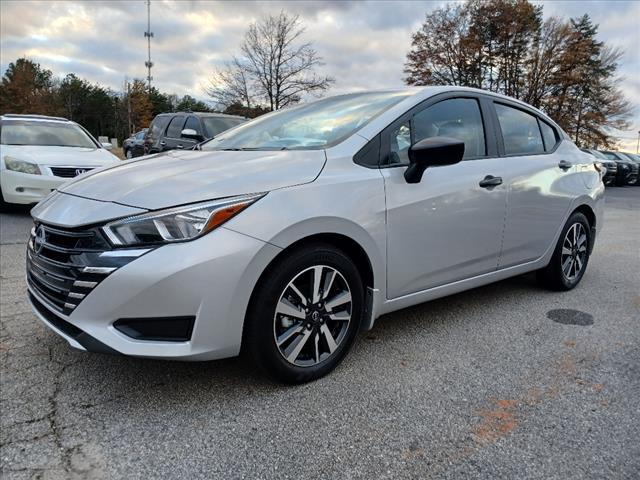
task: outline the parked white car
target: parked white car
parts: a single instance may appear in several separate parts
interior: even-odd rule
[[[0,117],[0,180],[2,199],[2,204],[31,204],[39,202],[54,190],[72,178],[98,167],[116,164],[120,160],[107,150],[110,144],[103,145],[98,142],[82,127],[76,123],[63,118],[34,115],[14,115],[8,114]]]

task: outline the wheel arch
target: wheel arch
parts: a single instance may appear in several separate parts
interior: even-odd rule
[[[581,204],[572,211],[569,217],[575,213],[582,213],[587,219],[589,223],[590,228],[592,229],[596,228],[597,224],[597,218],[595,213],[593,209],[587,204]]]
[[[375,268],[369,255],[361,243],[350,236],[343,233],[328,231],[312,233],[292,241],[287,245],[270,260],[258,277],[251,291],[245,312],[244,323],[242,331],[241,350],[245,347],[246,322],[257,292],[258,286],[269,273],[279,262],[293,251],[308,245],[316,243],[323,243],[334,247],[344,252],[355,264],[362,277],[364,290],[373,289],[376,281],[381,281],[376,277]],[[363,323],[366,328],[372,328],[368,325],[373,323],[370,318],[363,318]]]
[[[362,277],[364,288],[370,287],[373,288],[374,282],[374,270],[369,256],[363,247],[354,239],[344,234],[333,232],[326,232],[322,233],[317,233],[306,236],[290,244],[281,251],[269,264],[261,275],[261,278],[278,262],[292,251],[314,243],[324,243],[332,246],[344,252],[355,264]]]

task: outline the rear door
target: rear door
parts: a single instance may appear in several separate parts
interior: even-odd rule
[[[503,160],[503,179],[508,189],[507,198],[507,211],[503,244],[499,267],[505,268],[538,259],[552,246],[555,235],[560,228],[577,192],[584,191],[586,187],[580,174],[583,155],[571,142],[561,141],[560,132],[534,112],[521,105],[502,101],[493,101],[499,146]]]
[[[486,185],[483,181],[489,176],[500,177],[502,159],[498,158],[495,137],[484,104],[489,102],[480,96],[467,96],[461,97],[448,95],[431,99],[399,119],[381,134],[381,158],[386,159],[381,169],[384,178],[387,206],[387,286],[389,298],[395,298],[496,270],[501,244],[506,204],[506,188],[502,185]],[[408,150],[410,145],[422,139],[436,136],[453,137],[465,141],[465,159],[456,165],[427,168],[420,183],[410,184],[405,181],[404,174],[408,164]]]

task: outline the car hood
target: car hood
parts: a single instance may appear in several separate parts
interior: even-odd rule
[[[118,203],[124,205],[152,210],[212,199],[244,194],[270,191],[276,189],[311,182],[318,176],[324,165],[326,158],[324,150],[307,151],[171,151],[122,163],[115,167],[105,168],[86,175],[59,188],[61,192],[91,199]]]
[[[45,166],[75,166],[82,167],[86,166],[97,167],[112,164],[119,162],[118,158],[105,149],[99,148],[70,147],[50,146],[19,145],[1,145],[2,157],[7,155],[19,159]]]

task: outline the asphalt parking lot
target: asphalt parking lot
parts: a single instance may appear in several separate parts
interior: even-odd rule
[[[242,359],[202,363],[174,363],[77,352],[37,320],[27,304],[24,280],[25,240],[31,224],[26,210],[1,216],[1,420],[0,455],[3,478],[521,478],[639,478],[640,469],[640,188],[609,188],[604,226],[582,283],[575,291],[559,294],[540,290],[530,274],[391,314],[379,319],[374,331],[363,333],[345,362],[330,376],[303,386],[287,387],[267,382]],[[583,314],[554,312],[559,309],[577,310]]]

